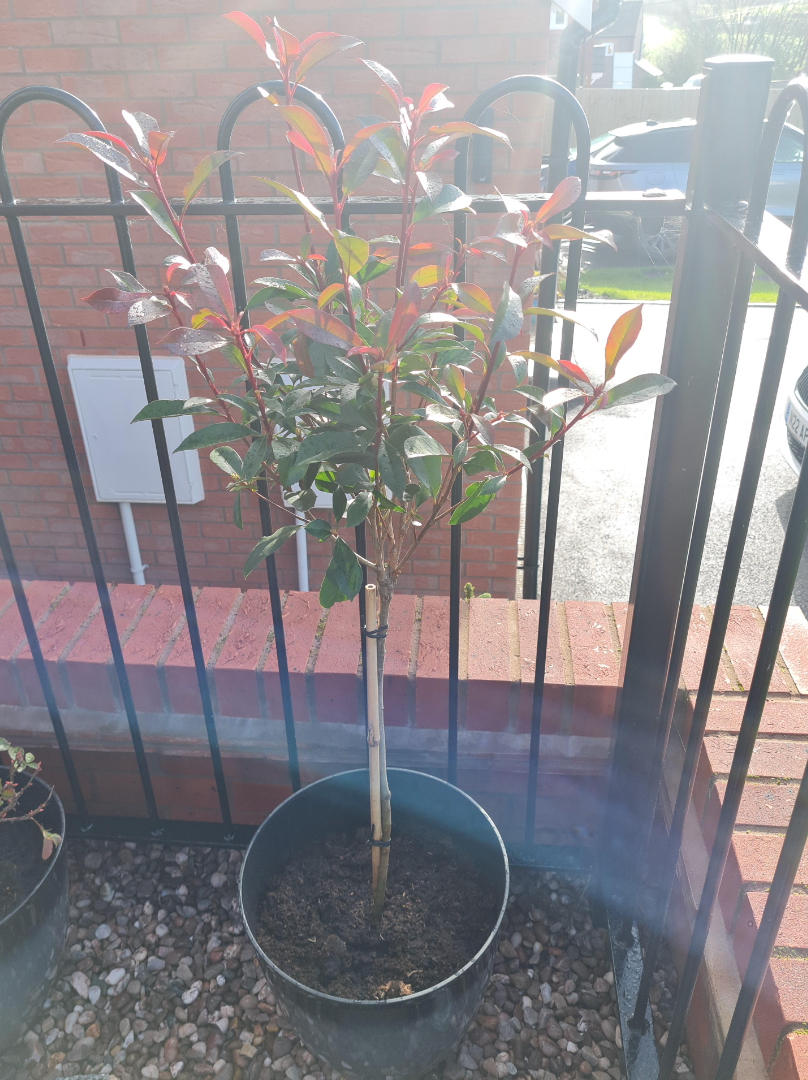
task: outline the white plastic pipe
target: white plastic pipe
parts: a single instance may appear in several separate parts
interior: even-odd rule
[[[145,585],[144,571],[148,565],[142,563],[137,534],[130,502],[120,502],[119,506],[130,564],[130,568],[135,584]]]
[[[296,534],[297,563],[298,575],[298,587],[300,592],[307,592],[309,588],[308,561],[307,556],[307,536],[305,528],[300,528]]]

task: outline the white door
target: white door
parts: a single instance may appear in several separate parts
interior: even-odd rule
[[[616,89],[631,89],[633,86],[633,78],[634,56],[633,52],[621,52],[615,51],[613,58],[613,79],[612,86]]]

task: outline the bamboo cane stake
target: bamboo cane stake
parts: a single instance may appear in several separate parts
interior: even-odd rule
[[[380,777],[380,735],[377,651],[376,641],[370,638],[366,649],[367,667],[367,699],[369,762],[370,807],[372,839],[382,840],[382,815]],[[373,583],[366,585],[366,629],[372,632],[378,628],[377,589]],[[375,896],[378,880],[381,848],[373,844],[372,849],[372,888]]]

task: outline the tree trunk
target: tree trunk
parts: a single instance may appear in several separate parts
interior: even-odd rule
[[[381,808],[381,841],[385,846],[375,848],[373,852],[379,851],[378,874],[374,858],[374,877],[373,902],[370,919],[372,925],[380,925],[385,896],[390,853],[391,825],[391,799],[387,776],[384,718],[384,690],[385,636],[368,641],[368,653],[375,643],[376,652],[379,734],[379,754],[378,785]],[[387,627],[391,600],[394,590],[394,581],[386,569],[381,574],[377,573],[379,601],[379,627]]]

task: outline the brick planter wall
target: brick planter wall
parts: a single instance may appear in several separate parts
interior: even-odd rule
[[[547,662],[536,826],[539,842],[591,844],[602,822],[626,605],[567,602],[554,605]],[[508,841],[521,840],[537,616],[536,601],[474,600],[461,606],[459,782],[491,812]],[[206,586],[196,594],[229,796],[236,822],[257,823],[290,792],[276,659],[267,594]],[[177,588],[117,585],[111,592],[160,812],[168,819],[217,820],[218,807],[182,605]],[[87,584],[36,580],[25,587],[89,806],[97,814],[144,815],[145,808],[94,589]],[[808,625],[795,607],[783,641],[720,893],[720,911],[736,971],[743,974],[805,761],[808,731]],[[357,605],[339,605],[325,615],[313,593],[287,592],[282,599],[303,783],[365,762]],[[445,597],[400,595],[391,610],[386,691],[390,763],[445,773],[449,603]],[[808,859],[805,855],[754,1019],[759,1055],[778,1080],[804,1077],[808,1016]],[[764,617],[756,608],[734,608],[702,753],[692,810],[701,847],[711,842]],[[69,807],[66,781],[8,582],[0,580],[0,732],[36,751]],[[688,1036],[700,1076],[710,1076],[721,1037],[721,994],[710,971],[701,980]],[[709,627],[710,609],[695,610],[683,673],[681,709],[671,746],[685,738]],[[690,918],[684,877],[674,898],[670,930],[679,959],[688,939]]]

